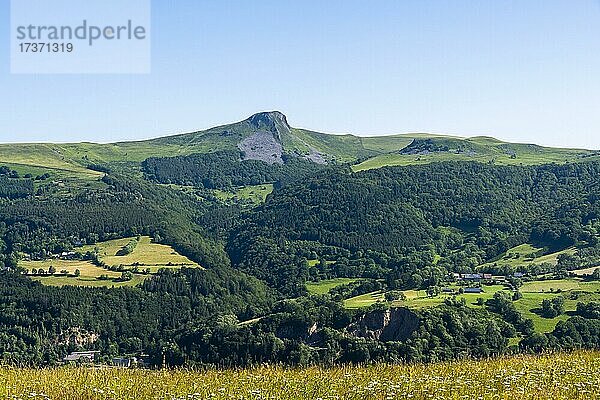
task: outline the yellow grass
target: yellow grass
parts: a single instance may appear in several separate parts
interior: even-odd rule
[[[132,253],[124,256],[116,256],[117,252],[135,238],[128,238],[113,240],[86,246],[76,250],[83,252],[92,251],[97,247],[99,256],[107,265],[116,265],[130,266],[136,263],[145,268],[150,268],[153,272],[160,268],[165,268],[170,266],[179,267],[183,266],[190,267],[198,267],[198,265],[186,257],[177,253],[174,249],[169,246],[155,243],[152,243],[151,238],[147,236],[142,236]]]
[[[375,291],[347,299],[344,302],[344,306],[351,309],[356,308],[366,307],[378,302],[384,301],[384,293],[380,291]]]
[[[521,292],[526,293],[537,293],[548,292],[552,289],[555,290],[559,289],[563,291],[567,291],[581,288],[582,283],[575,279],[563,279],[561,280],[553,280],[537,281],[525,282],[520,289]]]
[[[122,273],[113,272],[97,266],[87,261],[75,261],[55,259],[49,259],[51,260],[37,261],[21,261],[19,265],[26,268],[30,271],[35,268],[39,270],[41,268],[47,272],[51,265],[56,268],[57,273],[63,270],[67,270],[69,274],[74,274],[76,269],[79,269],[81,274],[79,278],[94,278],[104,274],[110,277],[120,277]]]
[[[593,266],[595,267],[591,267],[577,270],[569,271],[571,272],[578,276],[589,275],[593,274],[596,269],[600,268],[600,266]]]
[[[32,279],[51,286],[105,286],[109,287],[132,286],[139,284],[147,277],[145,276],[134,275],[133,279],[129,281],[119,282],[115,282],[111,280],[98,280],[97,278],[102,275],[106,275],[110,278],[119,278],[122,272],[115,272],[97,266],[87,261],[74,261],[66,260],[53,259],[41,261],[21,261],[18,265],[31,271],[33,269],[43,269],[47,273],[50,266],[54,266],[58,274],[53,276],[48,275],[42,276],[31,276]],[[59,275],[62,270],[66,270],[70,276]],[[72,276],[78,268],[81,276],[77,277]]]
[[[600,399],[600,352],[579,352],[571,354],[559,354],[540,356],[522,356],[483,361],[468,361],[422,365],[377,365],[364,367],[348,366],[329,368],[315,367],[300,369],[290,369],[274,366],[264,366],[252,369],[191,371],[187,370],[161,371],[110,369],[94,369],[67,367],[49,370],[0,368],[0,399],[59,399],[66,400],[119,399],[344,399],[416,399],[420,400],[431,399],[501,399],[535,400]]]
[[[47,286],[70,286],[93,287],[104,287],[113,288],[127,286],[135,286],[143,282],[148,276],[134,275],[132,279],[127,281],[100,280],[96,278],[85,278],[77,277],[79,278],[64,276],[44,276],[32,277],[32,280],[38,281]]]

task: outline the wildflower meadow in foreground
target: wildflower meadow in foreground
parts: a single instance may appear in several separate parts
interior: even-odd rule
[[[157,371],[104,368],[64,367],[53,369],[17,369],[0,366],[0,399],[62,399],[66,400],[105,399],[165,399],[180,400],[203,399],[443,399],[600,399],[600,352],[577,352],[572,354],[555,354],[539,356],[522,356],[481,361],[466,361],[425,365],[402,365],[344,366],[328,368],[316,367],[293,369],[276,366],[266,366],[235,370],[165,370]]]

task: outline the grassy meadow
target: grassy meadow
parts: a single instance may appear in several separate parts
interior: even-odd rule
[[[384,154],[377,155],[352,166],[355,172],[390,166],[397,166],[420,165],[436,162],[451,161],[472,161],[484,163],[492,163],[498,165],[538,165],[550,163],[563,164],[569,162],[580,161],[583,154],[590,155],[589,151],[574,149],[565,149],[507,143],[488,137],[463,138],[443,137],[432,135],[414,135],[400,135],[395,137],[422,139],[431,139],[448,144],[453,148],[459,148],[464,146],[473,150],[469,152],[456,152],[446,151],[417,154],[402,154],[389,148],[385,148]],[[597,159],[597,156],[591,156],[587,160]]]
[[[325,294],[334,288],[343,285],[349,284],[360,279],[357,278],[336,278],[334,279],[324,280],[317,282],[307,282],[306,287],[309,293],[314,294]]]
[[[171,400],[198,399],[345,399],[368,400],[408,399],[423,400],[495,399],[542,400],[591,399],[600,398],[600,352],[576,352],[569,354],[561,353],[538,356],[516,356],[488,360],[406,365],[389,365],[288,368],[277,366],[265,366],[235,370],[147,370],[103,368],[65,367],[53,369],[18,369],[0,366],[0,399],[110,400],[114,399],[167,399]]]
[[[476,268],[480,270],[493,265],[506,265],[512,267],[526,266],[527,265],[548,263],[556,265],[558,261],[558,257],[562,254],[568,254],[572,255],[576,252],[577,248],[573,246],[556,252],[546,252],[544,248],[536,247],[527,243],[512,248],[508,250],[501,256],[497,260],[483,264]]]
[[[385,301],[384,296],[384,292],[380,291],[376,291],[367,293],[344,300],[344,306],[347,308],[354,309],[358,308],[367,307],[377,302],[381,302]]]
[[[352,167],[355,172],[391,166],[397,166],[420,165],[436,162],[451,161],[473,161],[483,163],[493,163],[497,165],[539,165],[549,163],[563,164],[574,160],[573,155],[558,152],[556,153],[552,152],[546,155],[532,154],[525,154],[513,159],[508,155],[492,155],[488,154],[478,155],[459,154],[449,153],[435,153],[423,155],[388,153],[371,158]]]
[[[130,267],[138,264],[142,269],[150,268],[152,273],[161,268],[178,267],[184,266],[189,267],[198,267],[198,265],[185,256],[179,254],[170,246],[151,242],[151,238],[147,236],[141,236],[137,244],[131,253],[126,255],[121,256],[117,255],[118,251],[134,239],[133,237],[113,240],[85,246],[74,250],[81,253],[97,250],[100,259],[108,265]]]
[[[263,185],[245,186],[232,191],[214,190],[215,196],[220,200],[226,202],[231,201],[235,202],[240,201],[249,201],[254,204],[260,204],[265,202],[267,196],[273,192],[273,184],[265,184]]]

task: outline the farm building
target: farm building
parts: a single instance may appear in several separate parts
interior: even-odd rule
[[[66,363],[71,362],[84,362],[88,363],[94,361],[96,356],[99,352],[100,351],[85,351],[81,352],[73,352],[63,358],[62,361]]]
[[[483,275],[478,273],[474,274],[462,274],[461,277],[462,279],[467,280],[481,280],[483,277]]]
[[[66,260],[72,260],[76,258],[77,258],[77,254],[78,253],[70,251],[72,252],[63,252],[60,254],[60,258]]]
[[[464,289],[464,293],[483,293],[483,289],[479,287],[469,287],[471,288],[466,288]]]

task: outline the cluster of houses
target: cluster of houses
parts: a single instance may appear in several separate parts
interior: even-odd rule
[[[462,274],[458,273],[452,273],[451,277],[453,281],[462,282],[466,285],[465,287],[460,289],[462,293],[483,293],[484,289],[479,285],[482,283],[492,284],[499,283],[506,284],[508,278],[507,276],[495,275],[487,273],[466,273]],[[442,288],[442,293],[451,294],[456,294],[457,290],[450,288]],[[518,278],[522,278],[526,275],[520,272],[515,272],[511,277]],[[468,286],[470,285],[478,284],[478,286]]]
[[[469,273],[465,274],[454,273],[453,278],[457,280],[473,281],[492,280],[494,275],[490,274],[474,273]]]
[[[494,275],[487,273],[468,273],[462,274],[456,273],[452,273],[452,278],[457,281],[474,281],[478,282],[483,281],[488,281],[504,282],[508,279],[506,276],[498,275]],[[516,272],[512,274],[512,277],[517,278],[523,278],[524,274],[520,272]]]
[[[96,358],[100,351],[84,351],[82,352],[73,352],[68,355],[64,357],[62,361],[65,363],[93,363],[96,359]]]
[[[57,254],[53,254],[48,257],[49,258],[54,259],[71,260],[75,260],[79,259],[80,255],[76,252],[72,251],[68,252],[64,252]],[[24,254],[20,257],[24,261],[35,261],[36,259],[29,254]]]

